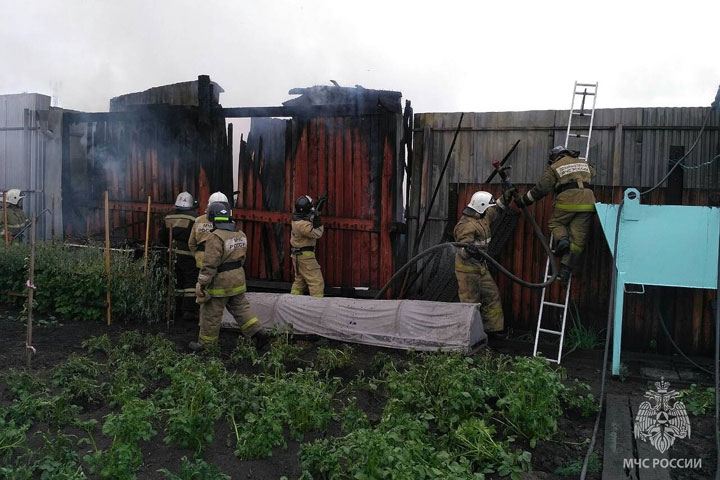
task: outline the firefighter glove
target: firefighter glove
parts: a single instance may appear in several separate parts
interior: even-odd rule
[[[313,218],[312,222],[313,226],[314,229],[322,226],[322,221],[320,215],[317,213],[316,213]]]
[[[209,301],[211,297],[200,283],[196,283],[195,289],[196,297],[196,303],[200,304]]]
[[[532,204],[534,202],[528,197],[527,193],[516,199],[516,204],[519,206],[528,206]]]
[[[472,244],[466,247],[465,248],[466,252],[473,258],[477,259],[481,259],[483,258],[478,247]]]
[[[502,198],[504,206],[505,205],[509,205],[517,191],[515,187],[510,187],[508,188],[503,190]]]

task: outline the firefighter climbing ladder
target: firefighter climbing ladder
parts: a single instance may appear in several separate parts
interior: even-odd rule
[[[576,81],[574,85],[564,147],[570,148],[569,141],[573,138],[584,142],[584,149],[581,148],[579,158],[588,161],[589,152],[598,87],[598,83],[580,83]],[[572,279],[572,274],[566,285],[560,290],[564,292],[564,303],[552,302],[545,299],[548,295],[547,287],[542,290],[533,354],[538,357],[538,344],[541,333],[559,336],[559,342],[557,359],[546,357],[548,361],[559,364],[561,362],[565,331]],[[555,330],[548,328],[543,328],[542,323],[543,315],[546,306],[552,309],[562,309],[562,313],[560,330]],[[572,127],[574,118],[589,118],[589,124],[578,127]],[[550,280],[550,258],[547,258],[544,274],[544,281]],[[588,96],[592,99],[591,108],[587,110]],[[579,104],[579,109],[576,109],[576,100]],[[553,238],[551,234],[550,242],[552,246]]]

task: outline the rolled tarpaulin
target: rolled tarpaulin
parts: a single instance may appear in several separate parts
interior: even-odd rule
[[[311,334],[342,341],[392,348],[423,351],[455,351],[468,354],[487,344],[487,336],[484,331],[480,312],[474,304],[452,303],[412,300],[367,300],[338,297],[317,297],[272,293],[246,293],[251,307],[266,329],[291,327],[295,334]],[[237,328],[237,324],[226,310],[221,324],[225,328]]]

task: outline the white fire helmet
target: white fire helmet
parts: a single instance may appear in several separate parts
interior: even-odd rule
[[[208,201],[208,205],[213,203],[216,202],[223,202],[227,204],[229,204],[229,203],[228,199],[224,193],[218,191],[214,193],[209,197]]]
[[[176,208],[181,209],[186,209],[188,210],[194,208],[194,200],[191,194],[187,192],[183,192],[178,195],[174,204]]]
[[[21,194],[21,190],[17,189],[11,189],[6,192],[7,198],[7,203],[14,205],[18,205],[19,201],[26,197]],[[0,192],[0,201],[2,198],[3,194]]]
[[[483,191],[479,191],[474,193],[468,205],[467,206],[475,211],[480,214],[482,214],[491,206],[497,204],[489,192]]]

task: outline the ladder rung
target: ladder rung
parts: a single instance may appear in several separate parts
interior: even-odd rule
[[[575,94],[576,95],[583,95],[592,96],[596,94],[593,92],[586,92],[582,91],[580,92],[576,91]]]
[[[562,335],[562,332],[558,331],[551,330],[547,329],[540,328],[539,331],[546,333],[554,334],[558,335]]]
[[[588,113],[585,111],[578,112],[574,111],[572,113],[573,115],[584,116],[590,116],[590,113]]]
[[[553,302],[544,301],[543,304],[546,305],[547,305],[560,308],[565,308],[565,306],[566,305]]]
[[[589,138],[589,135],[579,134],[577,134],[571,133],[570,136],[578,138]]]
[[[575,85],[580,86],[597,87],[597,85],[596,83],[594,84],[578,83]]]
[[[555,359],[548,358],[546,357],[542,357],[544,358],[549,362],[559,364],[559,362]]]

